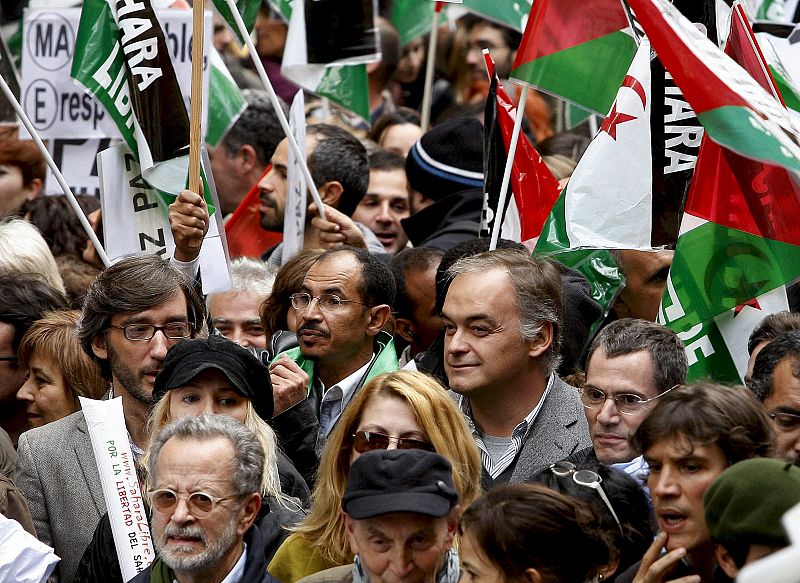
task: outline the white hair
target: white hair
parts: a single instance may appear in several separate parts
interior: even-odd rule
[[[7,218],[0,221],[0,271],[27,273],[33,273],[42,276],[49,285],[65,294],[65,287],[53,254],[37,228],[32,224],[22,219],[16,218]]]

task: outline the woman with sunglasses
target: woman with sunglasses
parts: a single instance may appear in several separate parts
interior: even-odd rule
[[[479,495],[481,464],[477,448],[462,415],[443,387],[430,377],[419,372],[399,371],[375,377],[362,388],[345,410],[330,436],[323,452],[314,489],[310,513],[278,550],[269,566],[270,573],[282,583],[294,583],[304,577],[329,568],[348,564],[353,561],[341,516],[341,499],[346,487],[350,464],[364,452],[377,449],[422,449],[440,454],[452,464],[454,481],[461,505],[467,505]]]
[[[582,583],[603,581],[603,569],[612,559],[612,542],[593,507],[573,497],[564,495],[537,484],[497,485],[465,510],[460,521],[461,546],[459,550],[462,567],[460,583]]]
[[[645,493],[635,480],[623,472],[599,463],[585,463],[577,466],[567,461],[561,461],[541,471],[532,478],[531,482],[545,486],[563,494],[577,498],[592,505],[600,516],[600,523],[613,543],[612,561],[601,569],[602,581],[613,582],[616,576],[640,560],[651,544],[654,536],[652,513]]]

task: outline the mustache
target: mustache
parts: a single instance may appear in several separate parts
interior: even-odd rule
[[[313,322],[309,322],[302,324],[298,327],[297,332],[299,334],[306,331],[318,333],[326,337],[329,336],[329,332],[317,323]]]
[[[194,538],[199,539],[203,544],[207,544],[207,540],[206,535],[202,528],[198,527],[179,527],[167,525],[164,529],[164,536],[167,537]]]

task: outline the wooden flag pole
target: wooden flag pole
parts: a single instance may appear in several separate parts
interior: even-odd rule
[[[443,7],[443,2],[437,0],[433,14],[429,44],[427,54],[426,74],[425,76],[423,98],[421,109],[421,129],[423,133],[428,131],[430,124],[430,114],[432,95],[432,88],[435,69],[437,50],[438,31],[440,15]]]
[[[502,227],[503,220],[512,169],[523,117],[527,97],[528,85],[523,85],[520,95],[519,104],[516,109],[515,122],[513,130],[502,181],[498,205],[494,220],[489,249],[490,251],[496,249]]]
[[[36,131],[33,125],[18,101],[4,78],[0,74],[0,88],[10,103],[24,125],[47,162],[48,166],[65,194],[69,203],[84,229],[88,237],[92,242],[99,256],[105,267],[110,266],[110,260],[92,227],[58,167]]]
[[[277,116],[289,144],[295,155],[306,181],[307,186],[318,209],[319,214],[322,219],[326,218],[323,204],[317,188],[308,168],[305,157],[293,135],[286,116],[282,109],[281,105],[259,57],[253,42],[239,12],[234,0],[226,0],[241,36],[244,40],[258,74],[269,96],[274,111]]]
[[[203,100],[202,96],[204,31],[204,0],[194,0],[192,19],[192,46],[190,112],[190,133],[188,183],[190,191],[202,194],[201,165],[201,152],[203,136],[202,131],[202,112]],[[187,246],[191,249],[199,249],[203,243],[201,237],[187,241]]]

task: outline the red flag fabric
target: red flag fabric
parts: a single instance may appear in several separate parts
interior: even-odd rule
[[[225,230],[230,258],[241,257],[247,257],[258,258],[269,248],[282,240],[282,233],[263,230],[260,223],[259,200],[260,190],[256,183],[241,202],[225,225]],[[266,175],[272,167],[268,167],[262,176]]]

